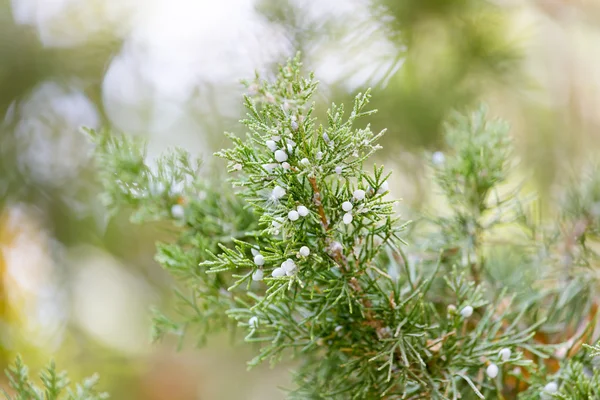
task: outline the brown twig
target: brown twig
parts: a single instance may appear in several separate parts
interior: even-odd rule
[[[321,195],[317,185],[315,177],[309,177],[308,179],[310,183],[314,193],[313,200],[318,209],[318,212],[320,216],[321,222],[325,230],[329,230],[329,224],[321,200]]]

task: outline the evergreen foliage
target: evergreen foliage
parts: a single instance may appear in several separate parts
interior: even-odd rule
[[[380,166],[367,167],[382,135],[360,123],[368,115],[369,91],[358,95],[349,111],[333,103],[324,122],[317,122],[313,100],[318,85],[313,76],[303,77],[298,56],[279,68],[276,80],[253,79],[247,82],[245,136],[227,134],[234,145],[215,154],[228,162],[231,187],[202,177],[199,163],[183,150],[172,151],[151,166],[141,144],[123,135],[87,130],[96,145],[95,154],[106,205],[113,214],[128,209],[134,222],[167,221],[174,227],[173,242],[158,244],[156,260],[181,283],[174,318],[155,311],[153,339],[172,333],[181,338],[191,330],[202,344],[209,333],[222,329],[240,329],[245,340],[258,348],[250,367],[268,361],[274,365],[288,356],[297,360],[290,399],[418,399],[537,398],[586,399],[599,397],[600,373],[596,365],[600,346],[581,346],[596,341],[597,303],[595,272],[600,197],[598,173],[576,182],[560,206],[557,218],[540,218],[539,201],[514,183],[518,167],[505,121],[488,118],[484,106],[471,113],[454,115],[446,124],[446,151],[431,154],[431,173],[445,206],[416,213],[413,224],[397,216],[396,201],[389,196],[390,173]],[[28,382],[21,379],[12,385],[28,399]]]
[[[70,381],[66,373],[57,371],[54,362],[50,362],[48,366],[40,372],[39,376],[42,386],[38,386],[30,380],[28,368],[23,363],[20,357],[17,357],[13,365],[9,367],[6,372],[9,380],[9,385],[17,393],[12,397],[5,391],[0,389],[6,400],[100,400],[109,398],[107,394],[96,392],[96,387],[99,377],[95,375],[85,380],[81,384],[76,384],[74,388],[69,387]]]

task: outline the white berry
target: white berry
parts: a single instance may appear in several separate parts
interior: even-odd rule
[[[342,203],[342,207],[343,211],[348,212],[352,210],[353,208],[352,202],[346,201]]]
[[[345,213],[343,217],[343,223],[347,225],[351,223],[353,219],[353,217],[351,213]]]
[[[298,214],[303,217],[307,216],[309,213],[309,212],[308,208],[302,205],[301,205],[297,207]]]
[[[498,374],[499,370],[498,366],[495,364],[491,364],[487,367],[486,372],[486,374],[492,379],[496,378]]]
[[[460,312],[461,316],[464,318],[469,318],[473,313],[473,307],[471,306],[465,306]]]
[[[254,262],[257,266],[261,266],[264,265],[265,261],[263,256],[260,254],[258,254],[254,256]]]
[[[233,170],[240,171],[242,169],[242,165],[238,163],[236,163],[233,167],[232,166]]]
[[[544,386],[544,391],[548,393],[553,394],[557,392],[558,390],[558,386],[556,382],[550,382]]]
[[[283,162],[281,165],[284,169],[289,170],[291,167],[291,165],[287,162]]]
[[[274,155],[276,160],[276,161],[281,162],[287,161],[288,157],[287,153],[283,150],[279,149],[281,150],[276,150]]]
[[[387,181],[384,181],[380,186],[378,189],[377,193],[380,194],[384,193],[389,191],[389,185]]]
[[[262,280],[264,276],[264,272],[262,270],[258,269],[259,270],[254,271],[252,275],[252,280],[255,281],[260,281]]]
[[[292,259],[288,259],[281,264],[281,268],[286,272],[292,272],[296,269],[296,265],[294,261]]]
[[[360,201],[364,199],[366,194],[364,190],[360,189],[354,191],[353,196],[357,201]]]
[[[266,142],[266,146],[272,151],[276,151],[277,147],[277,145],[275,141],[271,140],[267,140]]]
[[[254,316],[250,318],[248,322],[249,326],[253,329],[256,329],[258,326],[258,322],[259,322],[257,317],[255,316]]]
[[[300,163],[304,165],[309,165],[310,162],[309,162],[308,158],[305,158],[301,159]]]
[[[444,163],[445,162],[445,158],[444,154],[440,151],[437,151],[433,153],[432,157],[432,161],[434,165],[438,165],[438,166]]]
[[[251,252],[253,256],[256,256],[257,254],[261,254],[260,253],[257,249],[253,248],[251,248]]]
[[[288,219],[291,221],[295,221],[299,219],[299,213],[295,210],[291,210],[293,211],[289,211],[288,215]]]
[[[316,153],[316,158],[317,160],[321,160],[323,157],[323,153],[320,151]]]
[[[341,175],[343,171],[343,168],[340,166],[336,166],[335,169],[336,174]]]
[[[292,121],[291,124],[291,126],[292,130],[296,131],[298,128],[298,123],[296,121]]]
[[[310,249],[306,246],[302,246],[299,251],[299,254],[304,257],[306,257],[310,255]]]
[[[503,360],[501,361],[507,361],[510,359],[511,355],[511,350],[508,348],[504,348],[500,350],[498,354],[499,358]]]
[[[276,278],[285,276],[285,270],[282,268],[275,268],[272,272],[272,277]]]
[[[271,163],[269,164],[264,164],[262,165],[265,170],[270,173],[279,165],[275,163]]]
[[[283,197],[286,193],[285,189],[279,186],[277,186],[273,189],[272,194],[272,198],[275,199],[279,199]]]
[[[171,209],[171,213],[173,217],[180,219],[184,217],[185,213],[184,207],[182,205],[176,204],[177,205],[173,205]]]

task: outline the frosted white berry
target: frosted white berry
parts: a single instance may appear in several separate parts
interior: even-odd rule
[[[291,126],[292,130],[296,131],[298,128],[298,123],[296,121],[292,121],[291,124]]]
[[[378,194],[381,194],[386,192],[389,191],[389,185],[387,181],[384,181],[380,186],[377,191]]]
[[[499,358],[503,361],[507,361],[510,359],[511,355],[511,350],[508,348],[504,348],[500,350],[498,354]]]
[[[272,194],[272,198],[275,199],[279,199],[283,197],[286,193],[285,189],[279,186],[277,186],[273,189]]]
[[[176,218],[180,219],[184,217],[185,213],[184,207],[182,205],[176,204],[177,205],[173,205],[171,209],[171,213],[174,218]]]
[[[250,327],[250,328],[255,329],[258,327],[259,320],[258,319],[256,316],[254,316],[249,319],[248,323]]]
[[[263,256],[260,254],[256,254],[254,257],[254,262],[257,266],[261,266],[264,265],[265,261]]]
[[[323,133],[322,138],[323,136],[323,140],[327,143],[331,142],[330,141],[330,139],[327,133]]]
[[[351,213],[345,213],[343,217],[343,223],[347,225],[351,223],[353,219],[353,217]]]
[[[285,272],[287,272],[282,268],[275,268],[272,272],[272,277],[276,278],[285,276]]]
[[[304,165],[309,165],[310,162],[309,162],[308,158],[305,158],[301,159],[300,163]]]
[[[277,150],[277,145],[275,141],[271,140],[267,140],[266,142],[266,146],[273,152]]]
[[[498,366],[495,364],[490,364],[486,369],[486,373],[488,376],[489,377],[493,379],[497,377],[499,370]]]
[[[302,217],[304,217],[308,215],[309,213],[309,209],[306,207],[302,205],[301,205],[297,207],[298,214]]]
[[[290,153],[293,153],[294,149],[295,148],[291,145],[293,144],[288,143],[286,147],[287,147],[287,151]]]
[[[268,164],[263,164],[262,166],[267,172],[271,173],[279,164],[275,163],[270,163]]]
[[[321,160],[323,157],[323,153],[320,151],[319,150],[316,154],[316,158],[317,160]]]
[[[433,153],[432,157],[432,161],[434,165],[441,165],[445,162],[445,158],[444,154],[440,151],[437,151]]]
[[[279,149],[281,150],[276,150],[274,154],[276,161],[281,162],[287,161],[288,157],[287,153],[283,150]]]
[[[163,183],[161,182],[151,182],[149,185],[149,190],[152,195],[157,196],[161,194],[165,191],[165,187]]]
[[[336,174],[341,175],[343,171],[343,168],[340,166],[336,166],[335,169]]]
[[[304,257],[306,257],[310,255],[310,249],[306,246],[302,246],[299,251],[299,254]]]
[[[295,221],[299,219],[299,213],[295,210],[291,210],[293,211],[289,211],[288,215],[288,219],[292,221]]]
[[[358,189],[353,192],[353,197],[358,201],[360,201],[364,199],[366,194],[364,190],[360,189]]]
[[[260,281],[262,280],[264,276],[264,272],[262,270],[258,269],[259,270],[254,271],[252,275],[252,280],[255,281]]]
[[[347,201],[346,201],[342,203],[342,207],[343,211],[348,212],[353,209],[353,206],[351,202]]]
[[[239,163],[235,163],[237,164],[234,164],[232,168],[236,171],[240,171],[242,169],[242,165]]]
[[[464,318],[469,318],[473,313],[473,307],[471,306],[465,306],[460,312],[461,316]]]
[[[555,382],[550,382],[544,386],[543,391],[541,394],[541,399],[546,400],[550,400],[554,398],[553,396],[550,396],[558,391],[558,384]]]
[[[281,165],[284,169],[289,170],[291,167],[291,165],[287,162],[283,162]]]
[[[296,269],[296,265],[294,261],[292,259],[288,259],[281,264],[281,268],[286,272],[292,272]]]

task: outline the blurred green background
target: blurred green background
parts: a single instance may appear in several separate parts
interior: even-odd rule
[[[490,105],[491,113],[511,121],[523,173],[532,178],[541,194],[552,194],[564,181],[567,174],[598,151],[600,115],[600,2],[579,0],[251,0],[0,0],[0,365],[2,369],[19,352],[35,370],[51,356],[77,380],[98,370],[103,388],[116,399],[283,399],[277,387],[289,385],[287,365],[246,372],[244,362],[251,357],[252,348],[230,346],[227,336],[215,337],[204,350],[188,345],[176,353],[175,343],[149,344],[149,306],[169,304],[171,280],[153,260],[154,244],[160,232],[129,225],[126,214],[108,221],[98,199],[87,142],[79,126],[105,126],[148,138],[151,158],[168,146],[179,145],[207,158],[224,143],[223,130],[240,131],[242,79],[251,77],[255,69],[269,75],[277,64],[301,49],[306,69],[315,71],[321,85],[319,104],[347,101],[358,91],[373,87],[373,107],[381,111],[371,120],[375,130],[389,128],[379,160],[395,172],[392,193],[408,207],[422,204],[431,188],[424,177],[423,150],[443,150],[442,123],[452,109],[467,109],[482,101]]]

